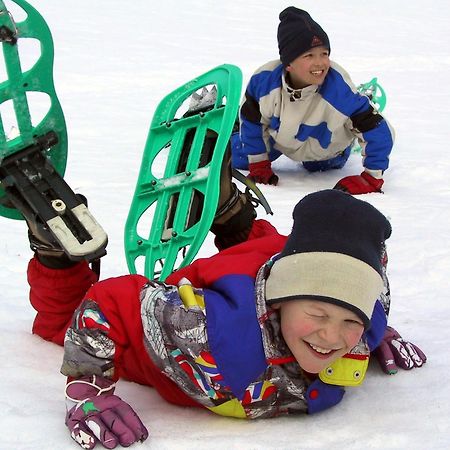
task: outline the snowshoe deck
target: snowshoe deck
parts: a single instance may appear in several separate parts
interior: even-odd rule
[[[181,86],[163,99],[154,114],[144,152],[137,184],[125,228],[125,250],[128,267],[131,273],[141,272],[150,278],[158,278],[163,281],[173,270],[188,264],[194,259],[210,228],[218,205],[221,165],[237,115],[241,93],[242,77],[240,69],[231,65],[222,65]],[[164,167],[164,173],[158,173],[159,167]]]

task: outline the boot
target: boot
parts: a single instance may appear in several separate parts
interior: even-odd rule
[[[236,185],[232,183],[231,160],[231,152],[228,147],[222,165],[220,187],[220,193],[217,211],[210,231],[216,236],[215,243],[219,251],[246,241],[251,230],[256,214],[255,208],[251,201],[251,196],[240,192]]]

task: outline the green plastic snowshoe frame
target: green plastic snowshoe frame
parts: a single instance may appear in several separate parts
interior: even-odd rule
[[[125,227],[124,238],[126,259],[130,273],[137,273],[137,263],[145,263],[138,266],[140,272],[150,278],[164,280],[173,270],[189,264],[198,252],[210,229],[218,205],[221,167],[239,107],[243,75],[238,67],[226,63],[188,82],[165,97],[155,111],[146,143],[136,188]],[[213,85],[217,91],[214,104],[208,109],[197,112],[188,111],[183,115],[183,109],[187,102],[203,88],[212,89]],[[155,172],[164,165],[164,172],[162,177]]]
[[[16,23],[2,0],[0,0],[0,40],[2,47],[7,80],[0,80],[0,105],[2,109],[0,113],[0,163],[5,158],[23,149],[34,145],[38,137],[45,136],[49,131],[56,134],[57,143],[50,148],[46,150],[46,155],[50,160],[58,173],[63,176],[65,171],[67,158],[67,137],[66,126],[62,110],[54,89],[53,76],[53,66],[54,48],[51,33],[44,19],[33,7],[23,0],[11,0],[26,13],[26,18],[22,21]],[[21,65],[19,51],[20,44],[25,39],[34,39],[40,42],[40,55],[32,66],[23,73]],[[23,219],[22,214],[11,205],[6,204],[4,190],[0,185],[0,215],[14,219]],[[5,130],[3,113],[6,102],[11,102],[16,124],[15,137],[9,135],[11,130]],[[32,101],[39,103],[39,107],[49,107],[39,123],[34,123],[31,115],[29,106]],[[32,98],[31,94],[40,96],[45,102],[36,97]]]

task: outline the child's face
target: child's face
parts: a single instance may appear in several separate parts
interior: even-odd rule
[[[323,83],[330,67],[329,52],[325,47],[321,46],[319,47],[315,47],[300,55],[286,67],[286,71],[290,73],[290,80],[293,88],[298,89],[314,84],[318,84],[319,85]]]
[[[293,355],[303,369],[310,373],[319,373],[334,361],[347,353],[359,342],[364,330],[363,322],[355,313],[339,306],[315,300],[293,300],[273,306],[280,311],[281,327],[282,335]]]

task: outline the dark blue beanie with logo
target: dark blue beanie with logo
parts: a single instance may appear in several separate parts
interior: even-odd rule
[[[277,35],[280,59],[284,66],[286,67],[299,56],[314,47],[323,46],[330,51],[330,45],[328,36],[318,23],[316,23],[306,11],[290,6],[281,12],[279,16],[280,22]]]

